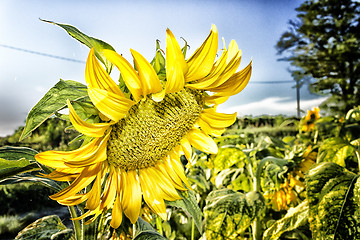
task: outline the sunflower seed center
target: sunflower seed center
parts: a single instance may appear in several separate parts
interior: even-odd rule
[[[124,170],[132,170],[144,168],[155,165],[157,162],[162,160],[173,148],[177,146],[182,138],[187,134],[199,117],[204,103],[204,91],[184,89],[179,92],[166,94],[165,98],[160,102],[156,102],[149,98],[141,101],[132,107],[129,111],[128,115],[117,123],[113,125],[107,147],[107,154],[109,163]]]

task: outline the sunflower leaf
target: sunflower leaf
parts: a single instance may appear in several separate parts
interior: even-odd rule
[[[71,101],[81,99],[87,97],[87,91],[86,86],[82,84],[75,81],[69,80],[60,80],[55,86],[51,88],[39,102],[32,108],[27,117],[26,124],[22,133],[19,140],[20,141],[31,135],[31,133],[47,119],[51,117],[54,114],[67,106],[66,101],[68,99]]]
[[[187,193],[185,193],[178,191],[179,195],[183,198],[182,199],[174,201],[166,201],[166,204],[172,206],[177,207],[182,209],[188,214],[193,217],[196,226],[199,232],[202,233],[202,214],[200,209],[197,203],[195,195],[193,191],[188,190]]]
[[[205,234],[207,239],[237,239],[241,233],[243,233],[250,225],[256,216],[261,216],[265,210],[265,201],[260,193],[252,191],[246,194],[229,189],[224,188],[210,192],[210,193],[206,199],[206,205],[204,209],[205,219],[206,223],[205,228]]]
[[[62,223],[60,218],[56,215],[52,215],[50,216],[46,216],[39,219],[29,225],[17,234],[16,239],[22,240],[26,240],[30,239],[34,240],[47,239],[63,239],[65,240],[72,239],[73,230],[68,228]]]
[[[161,240],[165,240],[166,238],[161,235],[148,223],[141,218],[139,217],[136,223],[136,231],[135,235],[134,240],[157,240],[157,239]]]
[[[360,180],[357,175],[348,171],[344,168],[332,162],[324,162],[313,166],[306,177],[307,192],[309,204],[309,218],[310,228],[312,232],[313,239],[360,239]]]
[[[107,72],[110,73],[113,66],[113,64],[105,58],[105,57],[102,50],[107,49],[115,51],[115,49],[109,44],[101,40],[88,36],[77,29],[77,28],[70,25],[62,24],[51,21],[41,19],[39,20],[56,25],[64,29],[71,36],[77,40],[90,48],[94,48],[96,57],[105,65],[106,69]]]
[[[19,147],[2,147],[0,150],[0,180],[7,179],[5,178],[11,177],[18,174],[27,172],[32,171],[40,170],[40,166],[36,164],[34,160],[34,156],[37,152],[29,148]]]
[[[266,240],[275,240],[280,238],[283,233],[297,229],[298,227],[306,225],[308,221],[309,209],[308,203],[307,200],[305,200],[295,208],[291,208],[284,217],[278,220],[270,227],[264,232],[263,239]]]

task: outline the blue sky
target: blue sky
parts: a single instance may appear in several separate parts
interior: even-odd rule
[[[131,61],[129,49],[132,48],[143,54],[150,61],[155,53],[155,39],[165,43],[166,28],[170,28],[182,45],[181,37],[185,38],[190,46],[190,54],[205,40],[213,23],[217,26],[220,38],[224,37],[227,45],[233,38],[242,50],[242,62],[239,69],[245,67],[253,58],[253,73],[249,85],[242,92],[225,103],[219,110],[225,112],[238,112],[239,116],[248,115],[277,114],[296,115],[295,89],[291,88],[294,83],[272,84],[261,84],[256,82],[281,81],[293,80],[287,70],[289,63],[279,62],[274,46],[287,27],[287,22],[296,16],[295,8],[301,4],[304,0],[244,0],[232,1],[228,0],[212,1],[99,1],[92,0],[84,1],[59,0],[51,1],[30,0],[1,0],[0,5],[0,44],[85,61],[89,50],[72,38],[61,28],[42,22],[39,18],[72,25],[89,35],[104,40]],[[74,80],[84,83],[84,72],[85,64],[66,61],[18,51],[0,46],[0,136],[10,134],[18,127],[24,124],[27,113],[59,79]],[[317,96],[311,95],[304,86],[301,92],[301,108],[305,110],[317,105],[324,99]],[[165,44],[161,45],[165,50]]]

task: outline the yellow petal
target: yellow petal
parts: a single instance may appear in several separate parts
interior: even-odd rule
[[[214,88],[210,88],[207,90],[211,91],[216,92],[218,93],[213,96],[230,96],[235,95],[242,91],[248,83],[250,79],[251,75],[252,67],[252,61],[248,64],[249,65],[237,73],[233,74],[229,79],[222,84]]]
[[[237,113],[230,114],[220,113],[216,112],[214,108],[206,108],[208,109],[204,109],[200,115],[200,118],[210,125],[211,127],[216,128],[223,128],[228,127],[233,124],[236,120]]]
[[[67,104],[69,109],[69,114],[70,120],[75,129],[85,135],[92,137],[102,137],[107,129],[109,128],[109,126],[113,124],[113,122],[107,123],[97,123],[91,124],[84,121],[77,115],[69,100],[67,100]]]
[[[239,51],[238,55],[234,56],[234,57],[226,66],[221,73],[212,84],[207,87],[206,90],[208,90],[212,88],[215,88],[219,86],[228,80],[235,72],[238,68],[240,64],[241,60],[241,54]]]
[[[140,169],[139,172],[139,179],[144,199],[146,203],[152,211],[159,215],[163,220],[166,220],[166,209],[165,204],[163,199],[163,195],[156,183],[154,183],[152,176],[149,176],[148,172],[144,169]]]
[[[177,189],[184,191],[188,190],[184,187],[184,186],[181,179],[176,173],[173,169],[170,169],[170,171],[165,167],[164,163],[159,163],[154,167],[164,175],[168,175],[168,177],[171,181],[172,185]]]
[[[166,85],[165,87],[166,93],[170,93],[179,91],[183,89],[185,82],[184,75],[188,72],[188,67],[186,62],[182,53],[179,45],[171,31],[167,28],[167,35],[166,40],[167,44],[166,49]]]
[[[87,193],[88,197],[88,199],[86,203],[86,207],[85,208],[92,210],[94,210],[99,206],[100,202],[101,191],[102,177],[102,171],[99,171],[96,177],[93,185],[91,190]]]
[[[112,228],[116,229],[121,225],[122,221],[123,214],[122,212],[121,199],[119,195],[118,195],[115,200],[112,211],[112,215],[110,224]]]
[[[139,181],[138,182],[137,176],[137,172],[135,171],[131,171],[127,172],[127,174],[124,170],[121,174],[122,190],[122,204],[123,210],[125,214],[130,220],[133,224],[136,222],[140,214],[141,205],[142,199],[142,194]]]
[[[220,137],[225,130],[225,128],[214,128],[210,126],[207,122],[200,118],[199,118],[196,123],[196,124],[200,126],[201,128],[206,134],[211,135],[215,137]]]
[[[87,61],[86,65],[85,76],[86,81],[89,85],[89,87],[93,88],[97,88],[112,92],[113,93],[120,96],[124,96],[122,92],[117,85],[110,77],[109,75],[103,68],[97,60],[94,53],[94,49],[93,47],[90,51]]]
[[[77,205],[85,201],[87,198],[86,194],[78,194],[74,195],[62,200],[58,200],[58,203],[63,204],[61,205],[72,206]]]
[[[105,161],[107,158],[106,152],[107,148],[107,142],[110,136],[110,130],[100,142],[97,148],[91,153],[78,158],[71,159],[66,161],[65,164],[66,165],[70,167],[85,167],[96,163]]]
[[[162,89],[160,92],[152,94],[152,100],[156,101],[154,102],[159,102],[163,100],[165,96],[166,92],[165,89]]]
[[[72,174],[66,173],[55,171],[54,171],[49,174],[44,174],[40,173],[41,177],[48,178],[57,181],[72,181],[79,175],[77,174]]]
[[[182,139],[181,139],[180,143],[186,158],[189,160],[190,160],[192,153],[192,149],[191,145],[186,137]]]
[[[100,209],[110,209],[110,207],[113,203],[116,196],[117,187],[115,182],[117,178],[116,171],[115,173],[114,167],[110,166],[110,172],[106,182],[104,191],[102,196],[101,199]]]
[[[160,171],[154,167],[150,167],[146,169],[145,169],[151,177],[152,179],[157,185],[161,190],[163,194],[164,199],[168,200],[169,201],[173,201],[181,198],[178,194],[176,190],[172,184],[170,179],[168,175],[165,175]]]
[[[116,122],[123,118],[127,113],[130,108],[136,102],[134,102],[127,98],[116,95],[111,92],[96,88],[88,88],[89,97],[99,111],[105,115],[107,117]]]
[[[157,93],[161,91],[162,91],[162,86],[160,81],[154,69],[150,64],[141,54],[136,51],[132,49],[130,49],[131,52],[134,59],[135,64],[136,68],[138,71],[139,78],[141,82],[142,88],[142,94],[144,97],[151,93]]]
[[[98,163],[85,168],[83,172],[67,187],[59,192],[55,194],[50,196],[51,199],[56,200],[60,200],[65,199],[77,193],[87,186],[94,180],[98,173],[101,169],[101,163]]]
[[[201,131],[197,129],[191,129],[187,135],[187,138],[191,144],[192,145],[199,150],[205,152],[205,153],[216,154],[218,150],[217,146],[213,139],[206,134]]]
[[[135,70],[127,60],[123,57],[114,51],[110,50],[105,50],[103,51],[107,59],[113,63],[119,70],[123,78],[126,85],[132,94],[135,100],[135,101],[139,101],[141,97],[142,93],[142,85],[138,75]]]
[[[205,97],[205,103],[208,105],[216,105],[214,106],[221,104],[225,102],[229,99],[229,96],[223,96],[215,94],[214,95]]]
[[[78,159],[93,153],[97,148],[102,139],[103,138],[96,138],[89,143],[75,150],[71,151],[50,151],[42,152],[36,155],[35,154],[35,159],[42,164],[54,168],[56,168],[65,169],[70,167],[65,164],[66,161],[73,159]]]
[[[203,78],[210,73],[217,53],[218,41],[218,33],[215,25],[213,24],[210,34],[204,42],[194,53],[187,61],[189,69],[186,75],[186,81],[188,82],[196,80]]]

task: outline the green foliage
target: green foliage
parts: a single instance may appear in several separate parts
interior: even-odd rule
[[[206,235],[207,239],[235,239],[247,229],[256,216],[261,216],[265,209],[265,205],[264,200],[261,194],[256,192],[250,192],[246,194],[228,189],[221,189],[210,192],[206,200],[206,206],[204,210],[206,224],[205,227]]]
[[[289,210],[284,217],[279,220],[275,222],[265,231],[263,236],[263,240],[275,240],[281,238],[282,235],[287,232],[293,231],[297,231],[298,235],[302,236],[305,235],[300,232],[299,228],[307,224],[308,223],[309,207],[307,201],[307,199],[300,204],[296,207]],[[301,239],[308,239],[306,236],[305,238],[299,238]]]
[[[55,86],[48,91],[45,95],[31,110],[28,115],[24,129],[20,137],[20,141],[27,137],[38,127],[46,120],[59,111],[63,109],[67,106],[66,101],[68,99],[72,101],[82,99],[87,96],[86,86],[80,83],[74,81],[68,80],[60,80]]]
[[[63,224],[60,219],[57,215],[50,215],[52,216],[47,216],[37,220],[33,223],[28,226],[24,229],[17,235],[15,239],[20,240],[57,240],[67,240],[71,239],[72,234],[72,230],[67,228]]]
[[[28,148],[16,147],[2,147],[0,150],[0,181],[11,176],[31,171],[41,170],[39,166],[34,160],[34,156],[37,152],[33,150]]]
[[[291,71],[304,81],[309,77],[315,80],[309,87],[313,92],[321,94],[330,94],[330,98],[321,106],[334,112],[344,114],[354,106],[360,102],[359,79],[360,53],[359,49],[360,43],[359,29],[360,7],[360,2],[353,0],[309,0],[304,2],[295,10],[298,12],[297,19],[289,21],[289,30],[282,35],[276,46],[279,53],[284,55],[283,60],[289,61],[294,68]]]
[[[107,72],[109,72],[110,73],[113,66],[111,62],[106,59],[103,53],[103,49],[107,49],[115,51],[113,47],[107,43],[103,41],[86,35],[76,28],[70,25],[56,23],[51,21],[43,20],[42,21],[56,25],[62,28],[71,36],[88,47],[90,48],[94,48],[96,57],[105,65]]]
[[[360,224],[360,194],[359,196],[360,181],[357,175],[347,171],[340,166],[334,163],[321,163],[311,168],[306,178],[309,207],[309,221],[312,233],[314,239],[360,239],[360,228],[358,227]]]
[[[194,193],[190,190],[185,193],[179,192],[178,192],[182,199],[174,201],[166,201],[167,205],[172,206],[183,209],[183,210],[193,218],[196,226],[197,227],[199,232],[201,233],[202,231],[202,226],[201,221],[202,217],[202,213],[197,203]]]

